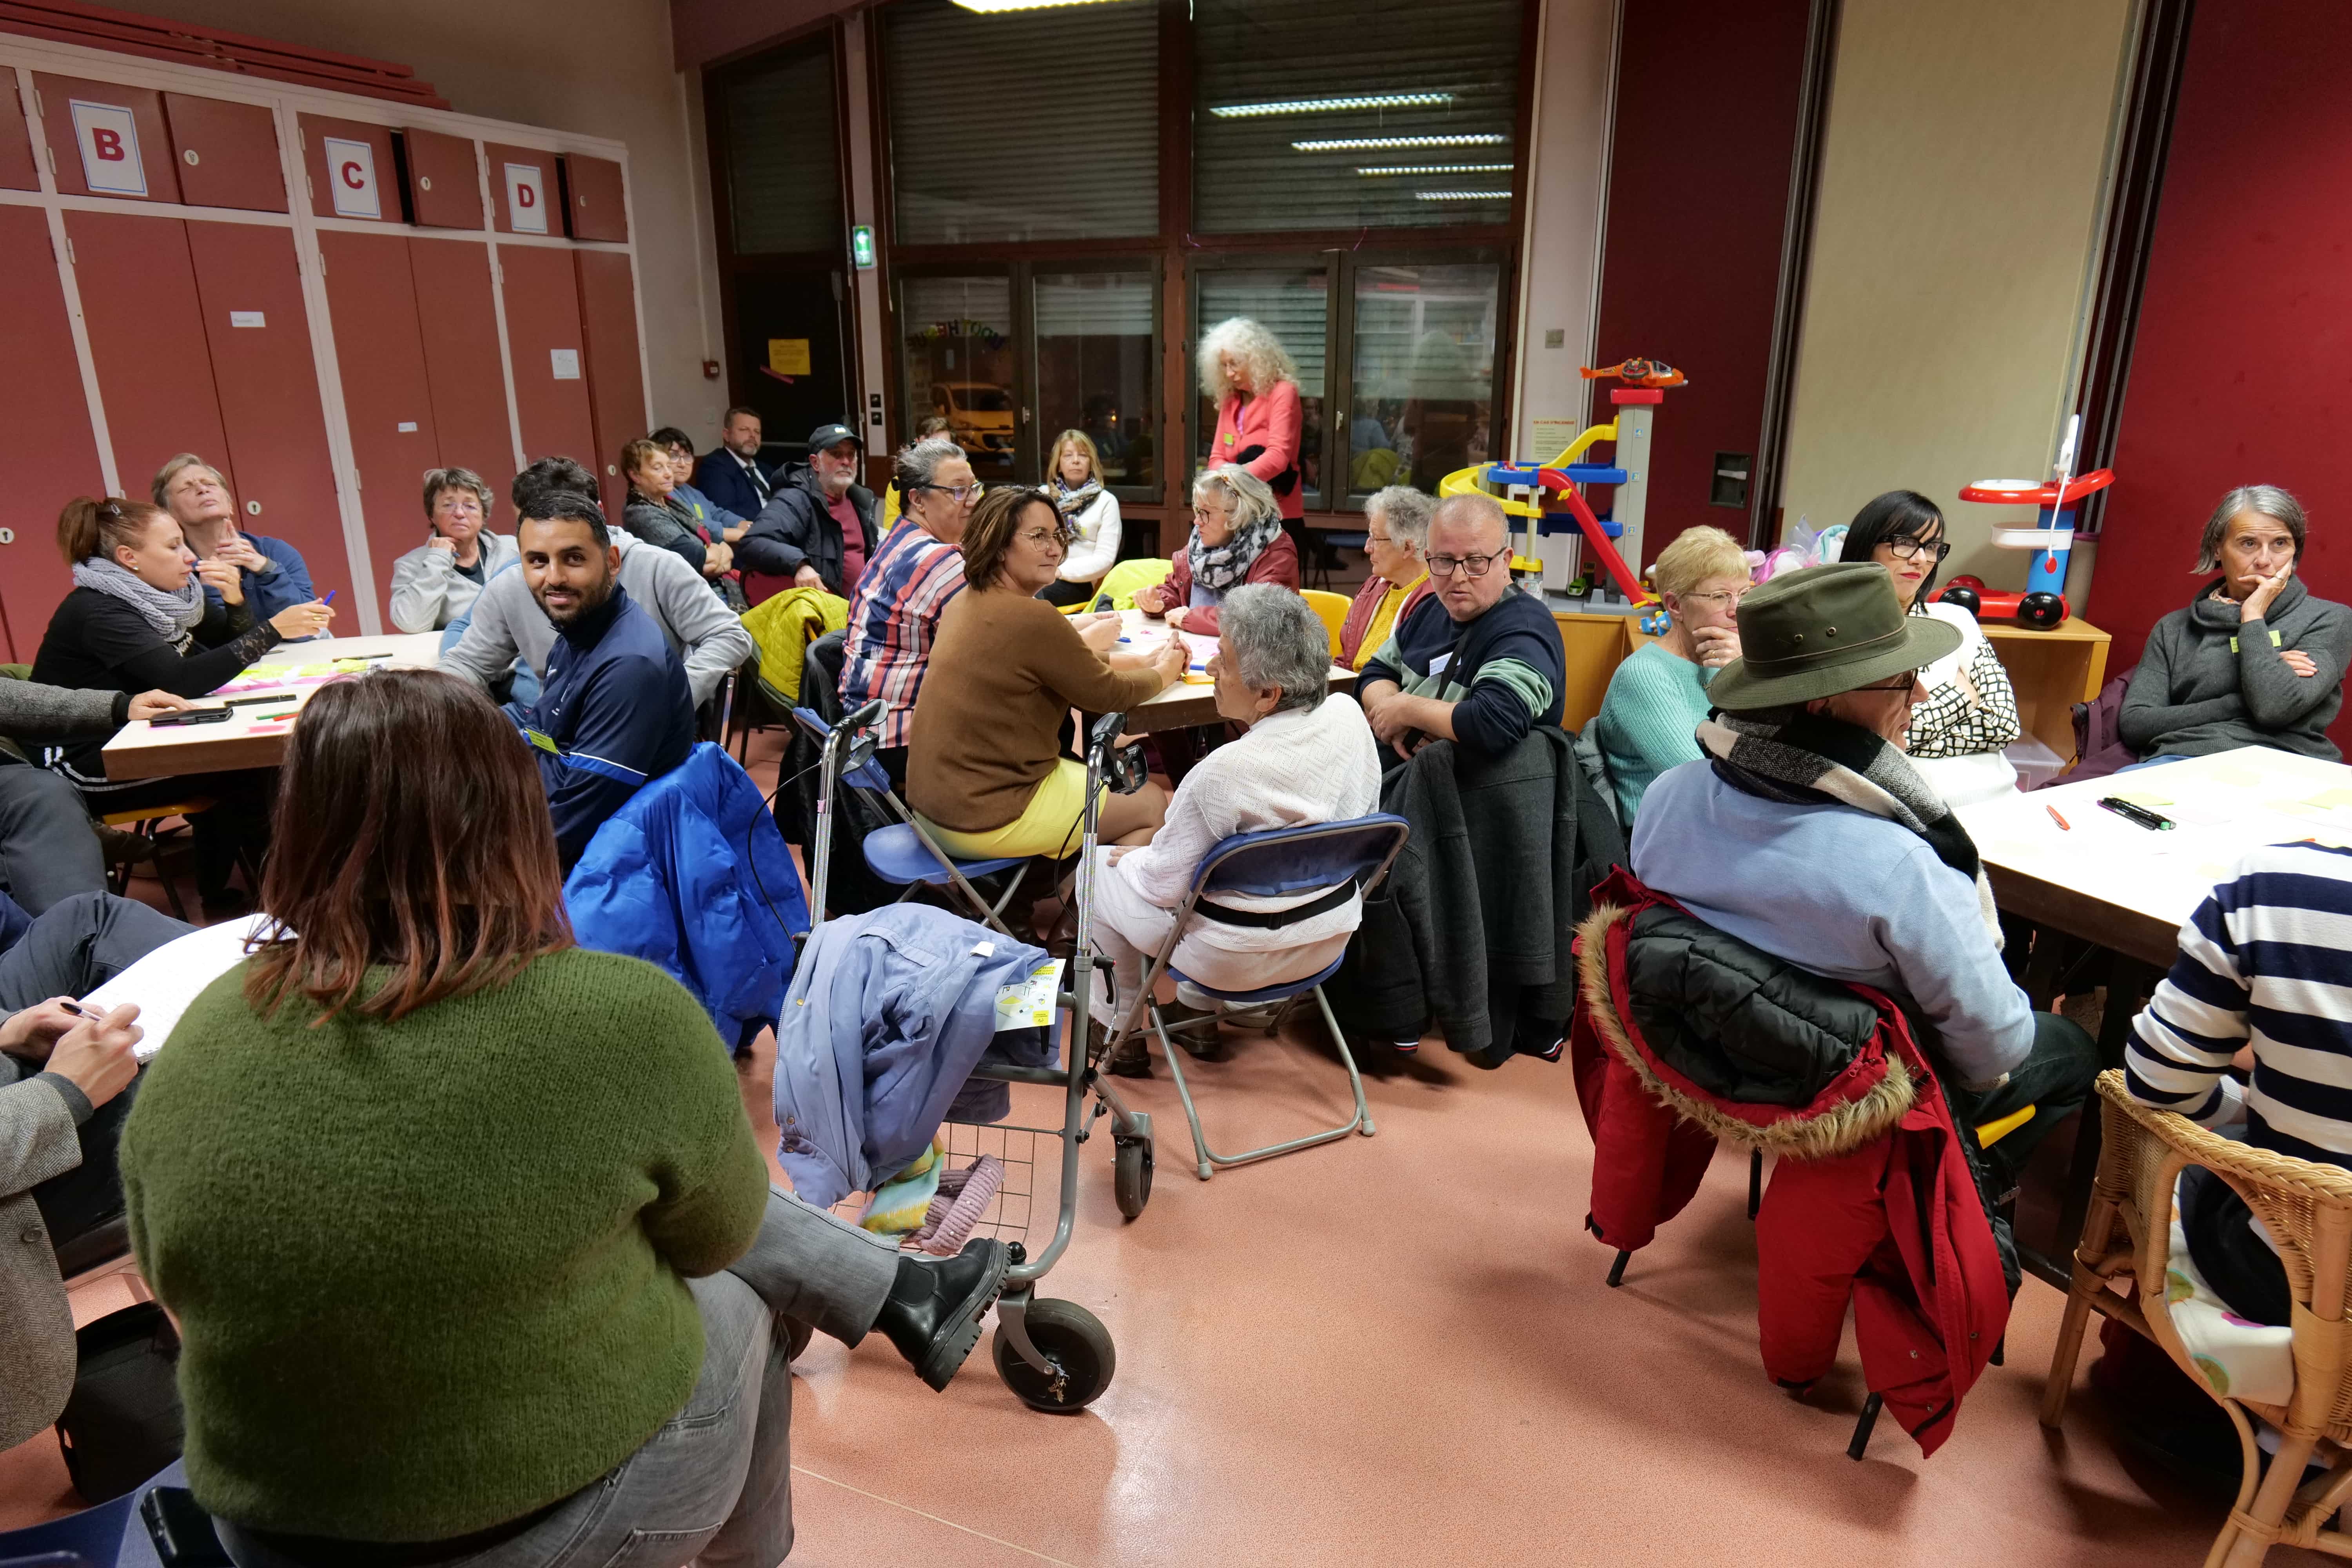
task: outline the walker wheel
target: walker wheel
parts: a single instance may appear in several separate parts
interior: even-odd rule
[[[1139,1131],[1131,1134],[1115,1133],[1115,1196],[1121,1215],[1130,1220],[1139,1216],[1147,1205],[1151,1191],[1155,1162],[1149,1114],[1139,1114],[1134,1119]]]
[[[1076,1411],[1093,1402],[1108,1386],[1116,1372],[1116,1352],[1110,1334],[1098,1319],[1080,1306],[1064,1300],[1042,1299],[1032,1300],[1025,1313],[1025,1329],[1031,1342],[1053,1370],[1042,1373],[1028,1363],[1013,1346],[1001,1323],[994,1332],[992,1353],[1000,1377],[1013,1393],[1034,1409],[1056,1413]]]

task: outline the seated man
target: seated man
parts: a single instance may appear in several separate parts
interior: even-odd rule
[[[519,526],[521,574],[556,636],[539,700],[520,719],[538,759],[554,825],[560,865],[567,874],[603,823],[646,782],[681,764],[695,743],[693,706],[683,666],[648,614],[635,603],[618,580],[620,556],[596,502],[574,492],[538,496]]]
[[[864,450],[856,432],[843,424],[818,426],[810,436],[808,461],[776,475],[772,492],[735,552],[746,597],[752,605],[795,587],[815,588],[845,598],[855,595],[861,575],[877,550],[878,505],[872,492],[856,482]]]
[[[1562,718],[1566,656],[1557,624],[1540,598],[1512,584],[1507,516],[1490,497],[1465,494],[1440,503],[1429,524],[1425,566],[1436,592],[1415,607],[1364,668],[1358,695],[1391,768],[1429,738],[1447,738],[1475,752],[1493,755],[1509,751],[1537,724],[1559,726]]]
[[[0,751],[0,892],[29,916],[37,916],[68,896],[99,891],[104,887],[104,856],[79,794],[63,775],[45,768],[25,765],[21,756]],[[0,735],[31,737],[110,733],[130,721],[188,708],[189,702],[159,689],[138,693],[76,689],[0,678]],[[5,949],[21,929],[21,922],[0,908],[0,949]]]
[[[753,656],[752,640],[737,617],[693,569],[670,552],[641,548],[625,534],[614,534],[613,546],[621,552],[619,584],[653,616],[672,648],[681,656],[696,706],[709,701],[727,675]],[[530,590],[520,571],[506,570],[491,575],[467,617],[452,622],[443,636],[441,668],[495,691],[520,657],[534,679],[530,688],[517,685],[515,705],[529,706],[557,640],[554,628],[532,604]],[[594,477],[571,458],[555,457],[538,459],[517,477],[509,492],[519,517],[532,510],[536,498],[558,490],[593,496]]]
[[[2032,1105],[2036,1115],[1985,1153],[1995,1194],[2007,1193],[2035,1142],[2088,1096],[2098,1065],[2092,1039],[2073,1021],[2033,1011],[2001,963],[1996,913],[1972,841],[1902,753],[1912,707],[1924,693],[1916,672],[1959,646],[1958,629],[1932,617],[1905,616],[1885,566],[1858,563],[1818,567],[1776,577],[1744,598],[1737,613],[1743,657],[1720,668],[1708,689],[1718,713],[1697,731],[1706,758],[1672,767],[1651,784],[1633,827],[1633,874],[1700,920],[1779,959],[1828,978],[1878,988],[1930,1027],[1918,1043],[1944,1069],[1958,1121],[1979,1125]]]
[[[2352,907],[2352,851],[2305,842],[2249,849],[2182,928],[2178,959],[2134,1024],[2124,1064],[2132,1098],[2212,1127],[2242,1121],[2244,1140],[2256,1147],[2321,1163],[2352,1166],[2352,1122],[2341,1100],[2345,1068],[2352,1060],[2352,1013],[2345,985],[2352,975],[2340,929]],[[2179,1213],[2193,1262],[2234,1313],[2254,1322],[2282,1326],[2290,1321],[2291,1295],[2278,1252],[2236,1193],[2210,1171],[2193,1165],[2183,1173]],[[2236,1053],[2250,1043],[2254,1061],[2251,1086],[2243,1090],[2225,1073]]]

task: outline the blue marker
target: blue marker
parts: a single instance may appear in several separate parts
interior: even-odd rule
[[[330,590],[320,602],[322,605],[331,605],[336,593],[340,590]]]

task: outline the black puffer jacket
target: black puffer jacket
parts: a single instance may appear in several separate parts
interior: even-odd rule
[[[834,517],[809,466],[800,463],[778,472],[771,498],[736,547],[736,565],[746,574],[786,579],[778,590],[787,588],[803,563],[815,568],[827,593],[843,594],[844,547],[841,526]],[[873,492],[855,483],[845,492],[859,522],[863,558],[870,563],[877,549],[878,502]]]

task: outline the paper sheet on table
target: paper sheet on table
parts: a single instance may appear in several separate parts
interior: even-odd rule
[[[246,957],[246,942],[268,922],[267,915],[257,914],[198,930],[159,947],[79,1000],[85,1007],[104,1008],[132,1003],[142,1008],[138,1023],[145,1034],[133,1051],[140,1061],[150,1059],[159,1051],[190,1005],[205,987]]]

